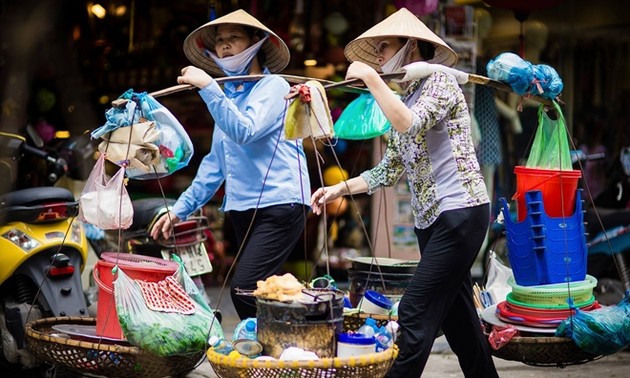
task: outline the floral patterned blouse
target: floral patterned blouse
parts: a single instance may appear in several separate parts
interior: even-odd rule
[[[487,192],[475,153],[470,127],[471,119],[464,95],[453,76],[438,71],[426,78],[413,82],[402,99],[413,113],[411,126],[405,133],[401,133],[392,128],[388,134],[387,148],[381,162],[373,168],[360,174],[368,184],[368,194],[372,194],[380,188],[392,186],[406,173],[411,195],[411,205],[416,227],[422,229],[429,227],[437,218],[444,211],[481,205],[489,202]]]

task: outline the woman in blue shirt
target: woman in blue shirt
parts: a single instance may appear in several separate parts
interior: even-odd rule
[[[417,239],[421,255],[415,274],[405,290],[398,307],[398,319],[401,334],[398,342],[400,353],[386,377],[420,377],[425,366],[435,339],[441,328],[466,377],[492,378],[497,376],[488,343],[482,332],[479,318],[473,302],[470,270],[486,234],[489,220],[489,199],[476,157],[470,130],[471,119],[465,98],[454,76],[441,72],[431,73],[427,78],[406,80],[400,84],[402,96],[399,100],[375,70],[387,73],[396,72],[411,62],[423,61],[451,66],[457,62],[457,54],[407,9],[402,8],[349,43],[345,49],[345,55],[352,62],[346,73],[346,79],[358,78],[364,82],[391,123],[386,151],[379,164],[355,178],[317,190],[310,199],[314,213],[319,214],[325,203],[341,196],[367,192],[371,194],[383,187],[393,186],[405,173],[409,185]]]
[[[151,231],[152,238],[168,238],[171,234],[172,225],[184,219],[210,200],[223,183],[225,191],[221,210],[229,213],[239,250],[237,265],[231,280],[231,290],[234,306],[241,319],[256,316],[255,298],[237,294],[236,289],[255,290],[257,281],[278,273],[298,240],[304,228],[310,194],[310,186],[306,159],[301,140],[283,140],[284,115],[287,104],[284,96],[289,93],[290,86],[282,77],[271,74],[283,70],[289,62],[289,51],[285,43],[274,33],[245,11],[237,10],[204,25],[192,32],[184,41],[184,51],[194,65],[183,68],[177,80],[179,84],[192,84],[197,88],[215,122],[210,153],[203,158],[196,175],[189,188],[180,196],[170,212],[158,219]],[[239,76],[248,75],[269,74],[259,81],[227,82],[222,90],[212,76]]]

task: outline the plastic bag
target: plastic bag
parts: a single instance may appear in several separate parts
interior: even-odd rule
[[[163,177],[187,166],[194,152],[193,144],[184,128],[170,111],[146,92],[135,93],[130,89],[118,98],[127,101],[124,107],[112,107],[105,112],[106,123],[91,133],[92,138],[102,138],[107,139],[106,135],[119,129],[149,121],[154,122],[155,131],[160,133],[155,140],[146,141],[154,146],[153,150],[157,150],[158,156],[148,164],[130,164],[126,173],[129,178],[144,180]],[[136,147],[144,152],[150,147],[146,144]],[[118,165],[123,165],[120,159],[116,160],[112,153],[112,162]]]
[[[543,111],[543,104],[538,107],[538,125],[534,139],[526,165],[529,168],[536,168],[554,170],[572,170],[571,155],[565,121],[562,111],[557,103],[553,102],[556,111],[557,119],[551,119],[547,113]]]
[[[385,134],[392,126],[377,103],[374,98],[370,93],[362,93],[354,100],[348,104],[337,120],[334,125],[334,130],[336,137],[342,139],[357,140],[370,139]]]
[[[202,296],[194,283],[181,264],[179,270],[172,276],[160,282],[151,284],[159,286],[163,295],[155,301],[144,299],[152,297],[146,295],[146,288],[140,285],[148,285],[130,278],[121,269],[117,268],[117,277],[114,283],[114,294],[119,323],[126,338],[130,343],[158,356],[171,356],[198,352],[206,349],[209,337],[215,336],[223,340],[224,334],[221,325],[208,305],[203,301]],[[162,309],[153,309],[148,306],[157,301]],[[179,287],[175,286],[173,282],[177,283]]]
[[[92,224],[104,230],[121,229],[126,229],[130,227],[133,221],[134,212],[131,200],[125,187],[125,168],[121,168],[109,179],[105,171],[105,154],[101,154],[97,160],[88,178],[79,200],[79,219],[84,222]]]
[[[285,125],[285,140],[291,140],[301,139],[312,136],[317,139],[324,138],[329,138],[334,135],[332,118],[328,104],[326,94],[322,84],[316,81],[309,81],[304,84],[300,84],[292,87],[292,92],[298,92],[299,95],[291,101],[286,112],[284,121]]]
[[[522,95],[527,94],[534,80],[534,72],[533,65],[516,54],[509,52],[499,54],[499,55],[489,61],[486,67],[489,78],[509,84],[516,94]]]
[[[603,307],[595,310],[587,311],[576,309],[575,315],[566,319],[557,327],[555,335],[559,337],[570,337],[576,344],[582,350],[595,355],[608,355],[613,354],[622,350],[630,345],[630,305],[628,292],[619,304],[613,306]]]
[[[155,122],[148,121],[125,127],[121,127],[102,137],[104,141],[99,144],[98,148],[100,152],[106,154],[108,160],[118,165],[122,165],[123,162],[128,161],[127,169],[138,168],[142,168],[147,172],[151,172],[151,166],[159,164],[160,160],[160,154],[159,147],[154,143],[161,138],[161,133],[156,127]]]
[[[500,262],[497,258],[495,252],[491,252],[488,264],[488,276],[486,285],[486,291],[491,297],[493,303],[499,303],[506,300],[507,294],[511,292],[512,288],[508,283],[508,280],[513,274],[511,269]]]

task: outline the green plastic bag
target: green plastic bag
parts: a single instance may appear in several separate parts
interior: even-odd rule
[[[362,93],[356,99],[349,103],[334,124],[334,133],[336,137],[341,139],[356,140],[370,139],[385,134],[392,126],[377,103],[374,98],[370,93]]]
[[[557,102],[553,102],[557,115],[557,119],[551,119],[547,113],[543,111],[543,104],[538,107],[538,126],[526,165],[529,168],[534,168],[554,170],[573,170],[572,166],[569,143],[565,120],[561,109]]]

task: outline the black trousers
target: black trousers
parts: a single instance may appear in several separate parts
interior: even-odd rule
[[[241,319],[256,316],[256,302],[254,297],[236,294],[236,289],[247,290],[255,290],[257,281],[264,280],[270,276],[280,273],[285,262],[293,250],[304,229],[306,215],[308,211],[307,207],[301,204],[287,204],[243,211],[230,211],[229,215],[233,226],[238,249],[244,246],[236,263],[234,274],[231,279],[231,295],[236,311]],[[248,235],[247,233],[251,223],[251,228]]]
[[[417,269],[402,298],[398,310],[398,318],[401,334],[398,344],[400,349],[399,355],[386,377],[420,377],[428,360],[434,341],[441,329],[458,360],[465,377],[489,378],[498,376],[493,362],[488,343],[483,334],[479,318],[473,303],[470,269],[483,242],[488,225],[489,213],[489,205],[447,211],[441,214],[429,228],[422,230],[416,229],[421,255]]]

